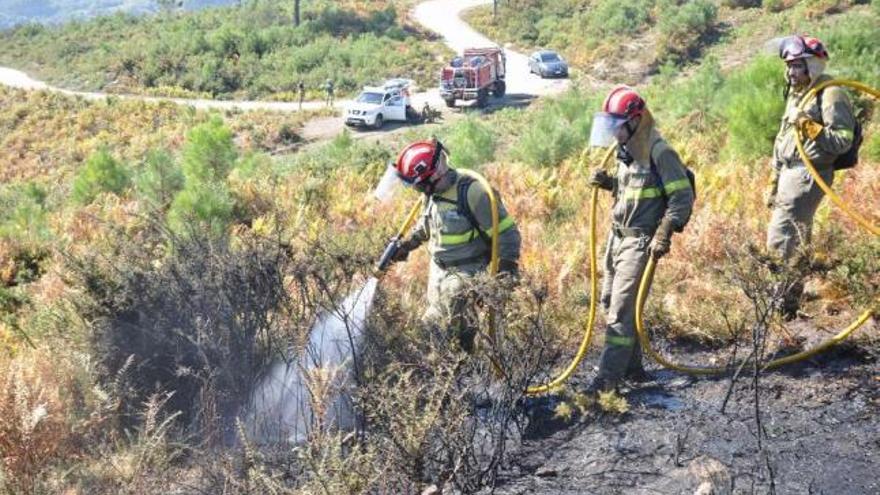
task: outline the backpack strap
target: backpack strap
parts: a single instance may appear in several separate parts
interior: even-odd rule
[[[492,247],[492,241],[490,236],[484,233],[479,224],[469,205],[467,196],[469,188],[474,181],[472,177],[462,176],[457,185],[457,208],[461,214],[465,216],[487,246]]]
[[[650,169],[657,179],[659,189],[663,198],[668,200],[662,178],[657,168],[656,163],[654,159],[654,151],[657,145],[662,141],[658,138],[651,146],[649,153],[649,159]]]

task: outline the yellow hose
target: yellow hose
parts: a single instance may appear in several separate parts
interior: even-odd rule
[[[639,341],[644,351],[661,366],[692,375],[706,375],[723,374],[739,366],[742,362],[733,363],[725,367],[701,367],[681,365],[668,360],[653,349],[642,321],[642,313],[648,291],[652,281],[657,261],[651,256],[641,280],[637,297],[635,320]],[[775,368],[807,359],[832,347],[845,339],[868,320],[876,312],[873,308],[867,310],[848,327],[833,337],[810,349],[764,363],[765,368]],[[809,172],[826,194],[852,218],[865,228],[874,234],[880,236],[880,230],[854,211],[825,183],[804,151],[801,136],[796,132],[796,140],[797,148]],[[829,86],[847,86],[880,98],[880,92],[861,83],[844,80],[832,80],[818,85],[811,90],[801,102],[800,106],[817,92]]]
[[[820,187],[843,212],[876,236],[880,236],[880,229],[854,210],[836,194],[820,176],[805,151],[803,147],[802,137],[800,132],[795,132],[795,140],[798,151],[806,167],[817,183]],[[845,86],[869,94],[880,100],[880,91],[858,82],[849,80],[830,80],[819,84],[812,88],[800,101],[799,108],[803,109],[806,103],[815,97],[818,92],[830,86]]]
[[[460,173],[473,179],[479,182],[488,195],[490,205],[492,225],[490,235],[492,241],[490,263],[488,269],[489,274],[493,275],[497,274],[499,266],[499,245],[498,241],[499,231],[499,212],[496,198],[493,189],[486,179],[481,174],[469,169],[455,169]],[[479,226],[474,227],[479,229]]]
[[[590,246],[590,303],[589,314],[583,338],[576,354],[567,367],[557,376],[545,384],[538,385],[527,388],[526,393],[530,395],[534,395],[551,392],[559,388],[572,375],[586,355],[591,341],[594,328],[598,302],[597,249],[597,221],[598,187],[594,186],[591,191],[590,214],[590,236],[589,240]],[[616,150],[616,146],[610,146],[599,167],[605,167]],[[582,153],[580,163],[585,164],[585,156],[589,148]]]

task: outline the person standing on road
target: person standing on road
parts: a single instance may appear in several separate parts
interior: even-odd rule
[[[301,78],[297,84],[297,88],[299,103],[299,111],[302,111],[303,107],[304,100],[305,94],[305,86],[304,82]]]
[[[490,261],[492,220],[489,196],[480,183],[450,167],[445,149],[438,140],[416,141],[402,150],[395,163],[397,174],[401,181],[426,195],[427,199],[420,222],[400,246],[393,261],[404,261],[412,250],[427,242],[431,259],[427,298],[428,306],[422,318],[423,323],[439,327],[448,323],[449,333],[456,338],[464,351],[472,354],[477,330],[467,296],[468,281],[478,274],[486,271]],[[501,202],[499,193],[495,192],[499,212],[499,272],[515,279],[518,273],[521,239],[519,230]]]
[[[332,79],[327,79],[324,88],[326,92],[326,106],[332,107],[334,103],[334,83]]]
[[[842,88],[830,87],[822,90],[800,110],[801,101],[816,84],[832,79],[823,73],[829,56],[821,40],[807,36],[789,36],[781,41],[779,55],[786,65],[786,108],[774,143],[770,184],[765,197],[766,205],[773,210],[767,232],[767,248],[778,255],[785,261],[790,261],[801,247],[811,241],[813,219],[824,193],[806,168],[795,143],[795,132],[800,132],[805,152],[821,177],[829,185],[833,183],[836,159],[849,151],[853,143],[856,122],[851,102]],[[796,317],[803,288],[802,283],[798,283],[783,296],[782,313],[787,318]]]
[[[673,233],[682,231],[689,220],[695,197],[690,178],[678,155],[659,134],[644,99],[634,90],[626,86],[617,86],[605,99],[602,112],[595,115],[590,144],[606,147],[617,143],[617,171],[613,177],[600,167],[592,171],[589,184],[611,192],[613,196],[612,225],[608,238],[604,260],[604,275],[601,302],[607,314],[605,345],[601,357],[598,375],[587,389],[588,393],[614,390],[623,379],[642,380],[647,379],[642,363],[641,348],[637,339],[635,327],[635,305],[640,282],[650,255],[657,260],[669,252]]]

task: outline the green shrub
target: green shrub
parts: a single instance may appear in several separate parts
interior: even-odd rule
[[[168,215],[169,225],[177,232],[188,229],[207,229],[216,234],[224,232],[232,218],[232,214],[235,204],[226,182],[229,172],[236,166],[238,154],[232,139],[232,132],[216,117],[196,127],[188,133],[182,156],[183,189],[174,197]]]
[[[587,97],[577,90],[572,90],[559,98],[549,101],[540,109],[533,113],[512,151],[512,155],[523,162],[533,166],[556,165],[566,158],[576,154],[588,141],[593,114],[600,108],[600,95]]]
[[[761,6],[761,0],[722,0],[721,5],[732,8],[752,8]]]
[[[477,167],[493,159],[495,152],[496,138],[489,126],[479,118],[470,116],[454,124],[448,131],[443,141],[449,150],[451,161],[455,166],[470,168]]]
[[[727,152],[741,158],[750,159],[769,155],[772,149],[773,143],[785,105],[782,95],[783,83],[783,66],[776,57],[766,56],[755,60],[741,70],[731,74],[725,82],[716,105],[722,125],[726,124],[729,137]]]
[[[625,0],[600,0],[594,3],[590,12],[588,29],[590,33],[597,37],[619,37],[636,33],[650,21],[650,10],[653,6],[653,1]]]
[[[829,73],[846,78],[858,80],[874,87],[880,86],[880,52],[877,48],[877,40],[880,40],[880,13],[861,13],[857,14],[848,14],[845,21],[837,23],[832,27],[818,31],[817,35],[825,43],[830,55],[828,69]]]
[[[184,175],[174,158],[168,152],[161,150],[154,150],[149,152],[140,171],[136,176],[134,181],[136,190],[140,196],[159,208],[167,207],[171,202],[176,194],[181,190],[184,184]]]
[[[72,195],[75,201],[84,204],[92,202],[97,195],[103,192],[110,192],[118,194],[125,190],[130,185],[130,178],[129,173],[122,164],[113,157],[105,148],[92,154],[77,174],[72,187]]]
[[[663,58],[684,58],[694,51],[701,38],[713,28],[717,17],[717,7],[708,0],[689,0],[679,5],[677,0],[662,0],[658,5],[659,14],[658,19],[658,25],[662,37],[658,47]]]
[[[207,181],[224,180],[235,165],[239,154],[233,141],[233,133],[218,116],[212,119],[195,127],[187,133],[186,142],[182,155],[182,170],[188,186],[193,181]]]
[[[47,190],[33,183],[27,183],[22,185],[12,184],[0,187],[0,237],[18,242],[35,242],[39,243],[48,239],[50,234],[47,222]]]
[[[680,80],[673,79],[680,72],[672,64],[661,66],[661,75],[649,88],[645,93],[650,107],[657,117],[678,119],[697,113],[704,117],[710,115],[719,91],[725,82],[718,59],[714,57],[707,57],[691,77]]]

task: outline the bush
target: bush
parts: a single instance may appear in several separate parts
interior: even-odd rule
[[[114,158],[106,149],[101,149],[90,156],[75,178],[72,187],[72,195],[75,201],[84,204],[92,202],[99,193],[106,192],[119,194],[127,188],[130,182],[130,177],[128,172],[121,163]]]
[[[658,47],[661,58],[684,59],[694,52],[702,37],[713,29],[717,15],[717,7],[708,0],[689,0],[679,6],[677,0],[663,0],[657,5],[660,12],[658,19],[658,25],[662,37]]]
[[[549,166],[556,165],[566,158],[578,153],[588,141],[593,114],[600,108],[599,95],[588,98],[577,90],[573,90],[558,98],[547,102],[541,109],[534,112],[528,121],[521,137],[512,149],[512,156],[532,166]]]
[[[137,192],[154,206],[163,209],[169,206],[174,197],[182,188],[184,184],[184,175],[173,156],[168,152],[160,150],[152,150],[147,156],[140,171],[136,176],[134,181]]]
[[[721,5],[732,8],[752,8],[761,6],[761,0],[722,0]]]
[[[820,30],[817,34],[825,44],[830,54],[830,59],[828,67],[829,72],[840,77],[858,80],[876,88],[880,85],[880,74],[877,69],[880,64],[880,52],[875,44],[880,37],[880,13],[870,14],[847,15],[846,20],[831,27]]]
[[[717,103],[719,122],[726,123],[729,137],[727,152],[742,158],[751,159],[770,154],[785,104],[782,94],[783,84],[783,67],[777,58],[768,56],[756,59],[743,69],[731,75],[725,82]]]
[[[592,7],[589,17],[588,31],[596,38],[609,37],[617,38],[633,34],[642,29],[650,19],[650,10],[653,6],[654,1],[624,0],[598,0]]]
[[[474,168],[492,160],[495,154],[496,138],[489,126],[481,119],[469,116],[463,120],[455,123],[447,132],[443,142],[448,148],[452,164],[459,167]]]
[[[194,128],[188,133],[182,156],[183,189],[173,198],[168,214],[169,224],[175,231],[180,232],[189,229],[207,229],[218,235],[224,232],[232,218],[234,201],[229,191],[226,180],[230,171],[236,166],[238,154],[232,139],[232,133],[219,118],[215,118]]]

